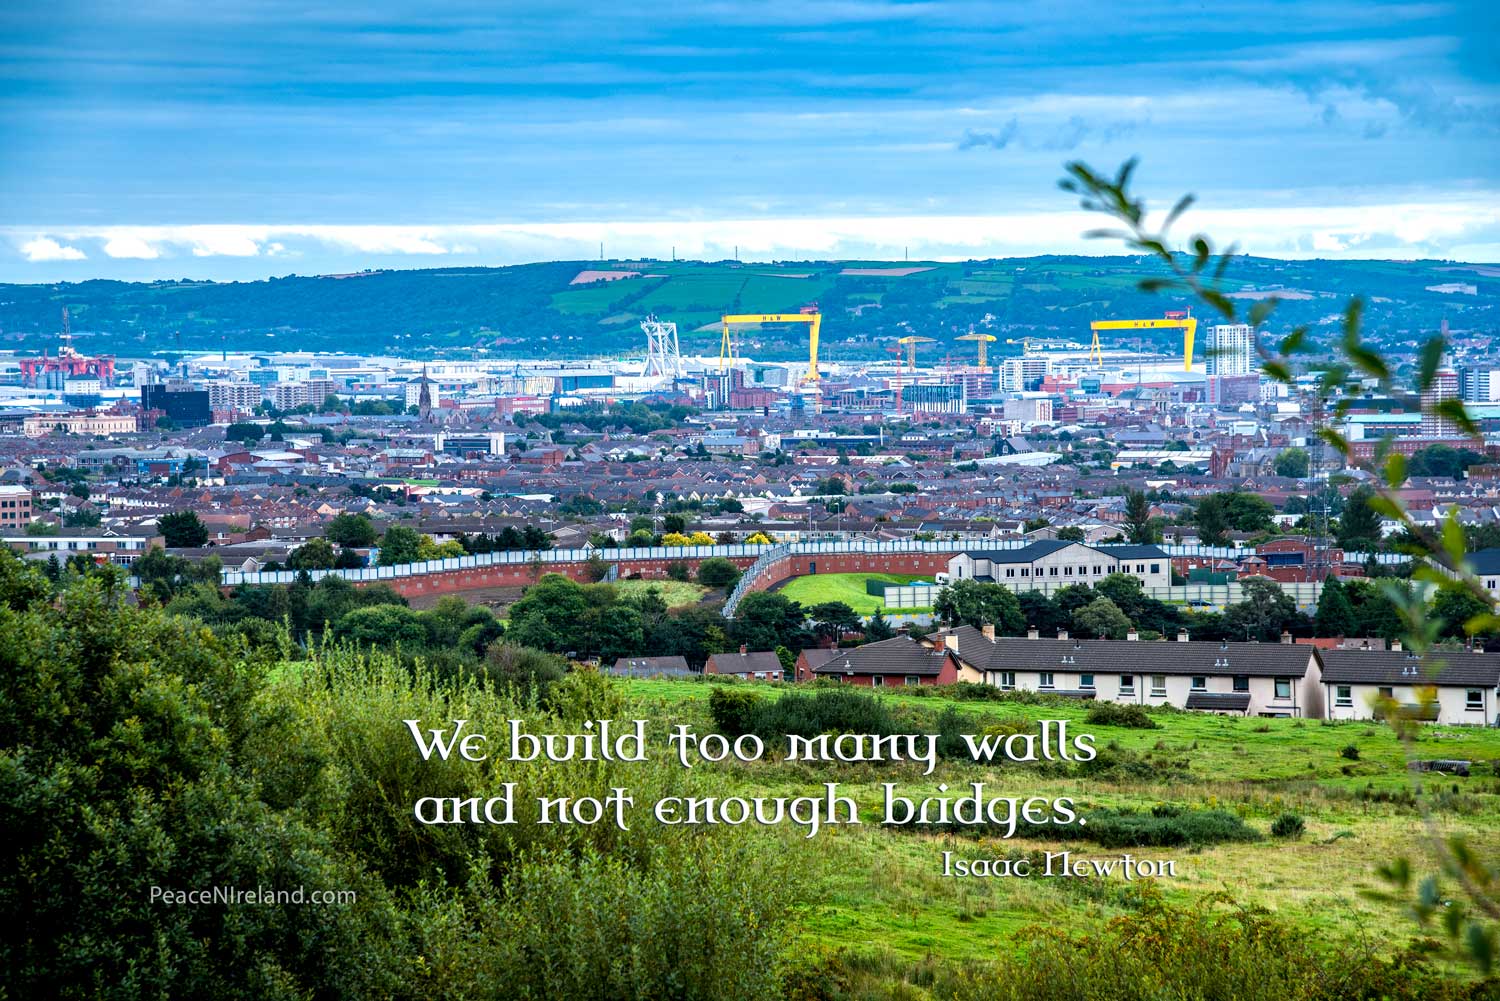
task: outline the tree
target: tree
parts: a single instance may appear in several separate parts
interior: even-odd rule
[[[662,521],[663,534],[674,534],[683,535],[686,530],[686,519],[682,514],[676,513],[664,515]]]
[[[252,445],[258,443],[264,435],[265,429],[259,424],[247,422],[237,422],[229,424],[225,431],[225,442],[237,441],[247,445]]]
[[[324,536],[327,540],[339,546],[363,548],[373,546],[380,535],[369,515],[347,512],[333,517],[325,527]]]
[[[1045,517],[1035,517],[1026,520],[1023,525],[1023,532],[1028,534],[1048,527],[1050,523]]]
[[[63,526],[72,528],[85,527],[83,528],[98,527],[101,523],[101,516],[98,510],[91,505],[83,505],[66,513],[63,518]]]
[[[1441,621],[1440,635],[1445,638],[1466,638],[1471,635],[1481,636],[1493,633],[1493,628],[1481,627],[1472,635],[1466,627],[1467,623],[1491,611],[1490,606],[1470,591],[1449,587],[1439,589],[1433,600],[1432,609],[1434,617]]]
[[[196,513],[190,510],[174,512],[163,516],[158,520],[158,527],[167,548],[197,548],[206,545],[209,535],[207,528]]]
[[[512,642],[542,650],[560,652],[576,649],[578,629],[588,610],[588,604],[581,585],[560,574],[544,574],[510,609],[510,622],[506,633]]]
[[[1109,597],[1098,597],[1087,605],[1075,611],[1072,616],[1072,626],[1080,636],[1092,638],[1124,639],[1132,626],[1131,621],[1119,607]]]
[[[1228,544],[1228,524],[1221,496],[1216,494],[1205,498],[1198,503],[1194,512],[1194,521],[1201,544],[1209,546],[1224,546]]]
[[[1251,578],[1241,582],[1242,600],[1227,607],[1224,613],[1224,623],[1227,634],[1237,640],[1277,641],[1299,618],[1295,603],[1275,581]]]
[[[864,625],[863,631],[866,642],[876,642],[892,638],[896,632],[885,618],[881,609],[877,608],[873,615]]]
[[[336,556],[333,547],[325,538],[313,538],[292,551],[287,560],[287,565],[292,569],[301,570],[328,569],[334,567]]]
[[[335,625],[335,634],[361,645],[374,645],[383,649],[399,646],[408,651],[421,650],[427,646],[428,631],[419,613],[409,608],[395,605],[379,605],[354,609],[346,613]]]
[[[1054,635],[1069,622],[1068,617],[1061,614],[1056,604],[1043,590],[1028,590],[1018,593],[1017,597],[1024,624],[1028,629],[1036,628],[1041,636]]]
[[[621,657],[639,655],[643,649],[645,637],[643,620],[639,611],[629,603],[617,602],[599,611],[592,630],[591,645],[603,664],[611,664]]]
[[[589,582],[596,583],[603,581],[609,575],[610,565],[598,552],[591,552],[588,558],[585,562],[584,575]]]
[[[1057,530],[1056,535],[1057,539],[1062,541],[1085,542],[1085,534],[1083,528],[1076,526],[1067,526]]]
[[[698,569],[698,583],[711,588],[732,588],[742,573],[730,560],[722,557],[710,557],[701,562]]]
[[[1299,447],[1294,447],[1281,450],[1275,461],[1275,472],[1277,476],[1289,478],[1300,479],[1307,477],[1310,470],[1310,455],[1307,450]]]
[[[393,525],[381,536],[378,557],[379,566],[388,566],[412,563],[419,561],[424,536],[409,527],[402,525]]]
[[[1128,528],[1128,538],[1131,543],[1140,544],[1150,544],[1156,542],[1156,533],[1151,521],[1151,506],[1145,492],[1128,488],[1125,497],[1125,521]]]
[[[731,639],[745,645],[752,650],[774,650],[777,645],[800,650],[807,645],[807,632],[804,625],[805,615],[801,605],[778,592],[757,591],[745,595],[738,605],[730,632]]]
[[[941,589],[934,603],[934,614],[950,626],[965,624],[977,627],[992,624],[1000,635],[1019,635],[1025,626],[1016,594],[1002,585],[965,579],[957,581]]]
[[[1353,489],[1347,498],[1343,512],[1339,519],[1336,534],[1339,545],[1347,550],[1373,551],[1379,548],[1382,535],[1380,514],[1370,505],[1376,494],[1370,487],[1362,485]]]
[[[1329,577],[1324,583],[1319,598],[1314,618],[1315,635],[1322,637],[1346,637],[1356,635],[1357,621],[1353,605],[1341,581],[1336,577]]]
[[[807,608],[807,617],[812,622],[814,634],[830,639],[836,646],[845,633],[857,631],[860,627],[861,621],[851,606],[843,602],[831,601],[816,604]]]

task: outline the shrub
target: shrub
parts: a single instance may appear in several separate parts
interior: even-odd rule
[[[737,581],[740,575],[739,569],[728,559],[721,557],[711,557],[700,562],[698,573],[698,582],[705,586],[713,588],[728,588],[733,586]]]
[[[737,737],[748,732],[760,700],[757,694],[744,688],[717,686],[710,692],[709,707],[716,729],[726,736]]]
[[[768,744],[783,744],[785,735],[813,737],[826,732],[845,732],[882,735],[899,732],[889,709],[877,697],[842,686],[833,686],[808,693],[794,692],[774,701],[757,700],[743,719],[744,732],[756,734]]]
[[[691,580],[691,570],[690,566],[686,561],[680,560],[675,560],[667,564],[666,569],[666,573],[669,579],[680,582],[687,582]]]
[[[1127,705],[1110,702],[1095,702],[1086,713],[1085,722],[1090,724],[1142,729],[1152,729],[1159,728],[1159,724],[1152,720],[1141,705]]]
[[[1340,750],[1340,755],[1344,758],[1350,760],[1358,760],[1360,755],[1359,747],[1356,745],[1351,744],[1344,747]]]
[[[1305,832],[1305,822],[1301,816],[1292,812],[1283,812],[1272,822],[1271,831],[1274,837],[1290,839],[1298,838]]]

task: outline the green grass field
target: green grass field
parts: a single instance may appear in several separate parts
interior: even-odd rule
[[[928,777],[915,765],[816,765],[772,760],[715,767],[737,795],[795,796],[833,780],[877,819],[883,782],[895,782],[910,796],[936,794],[940,782],[959,789],[974,781],[990,782],[1005,795],[1073,798],[1081,810],[1119,808],[1148,811],[1159,804],[1232,811],[1263,835],[1259,840],[1197,848],[1135,848],[1134,856],[1174,861],[1178,877],[1157,881],[1167,900],[1185,905],[1222,891],[1242,903],[1263,906],[1336,947],[1361,942],[1386,958],[1428,935],[1399,907],[1369,897],[1386,888],[1375,869],[1381,861],[1405,855],[1424,873],[1434,867],[1423,851],[1420,815],[1403,794],[1410,789],[1401,743],[1387,725],[1166,713],[1153,716],[1160,729],[1140,730],[1086,724],[1086,708],[915,696],[895,689],[879,696],[897,710],[936,713],[948,706],[969,717],[975,729],[1046,719],[1069,719],[1069,732],[1094,733],[1097,747],[1127,750],[1166,767],[1167,779],[1105,780],[1045,773],[1015,765],[994,767],[949,760]],[[1025,926],[1060,924],[1077,931],[1096,926],[1132,907],[1123,879],[957,879],[941,876],[941,853],[948,849],[960,857],[996,857],[1067,848],[1079,858],[1118,858],[1121,852],[1088,844],[898,832],[868,824],[826,829],[806,844],[826,859],[812,906],[795,923],[806,948],[846,949],[859,965],[919,979],[922,965],[934,961],[982,959],[1008,947],[1007,938]],[[1481,857],[1500,858],[1500,777],[1477,775],[1430,779],[1434,824],[1444,834],[1462,834]],[[701,682],[629,681],[632,709],[652,719],[712,728],[706,702],[715,685]],[[1470,728],[1423,728],[1414,756],[1500,762],[1500,730]],[[1278,840],[1267,833],[1273,820],[1287,810],[1303,816],[1307,831],[1298,839]],[[797,686],[757,685],[752,689],[765,698],[779,698]],[[1445,960],[1453,976],[1473,976],[1467,966]]]
[[[879,597],[865,593],[865,581],[874,579],[894,584],[903,584],[915,581],[931,581],[931,576],[904,574],[862,572],[806,575],[790,579],[780,590],[785,596],[806,606],[833,601],[843,602],[862,615],[873,614],[877,609],[883,612],[890,611]],[[926,611],[931,609],[898,609],[903,612]]]
[[[709,592],[709,588],[696,583],[665,580],[619,580],[612,583],[619,596],[623,597],[653,589],[657,591],[659,595],[669,608],[677,608],[697,604]]]

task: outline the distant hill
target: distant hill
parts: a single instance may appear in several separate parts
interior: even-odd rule
[[[1136,281],[1162,273],[1159,265],[1142,258],[1053,256],[966,262],[783,262],[763,264],[643,261],[556,262],[509,267],[386,271],[237,283],[92,281],[50,285],[0,285],[0,346],[33,351],[55,346],[62,306],[69,307],[79,350],[130,355],[221,348],[263,351],[307,350],[452,355],[483,347],[490,355],[571,358],[642,352],[639,320],[650,313],[677,322],[684,352],[718,352],[717,317],[726,312],[793,312],[816,303],[824,315],[825,358],[881,358],[894,338],[913,332],[947,341],[973,326],[998,335],[997,356],[1020,350],[1005,340],[1052,336],[1086,340],[1092,319],[1150,317],[1187,304],[1171,296],[1140,294]],[[1500,331],[1500,267],[1436,262],[1243,260],[1232,267],[1227,288],[1242,299],[1279,292],[1285,299],[1273,327],[1324,323],[1356,292],[1369,298],[1369,330],[1379,341],[1406,342],[1448,320],[1454,330]],[[795,357],[802,349],[802,330],[768,328],[743,334],[744,351],[760,357]],[[970,345],[954,344],[933,349],[966,358]]]

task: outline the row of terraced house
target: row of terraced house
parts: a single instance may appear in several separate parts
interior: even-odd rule
[[[1190,641],[1184,632],[1174,641],[1076,639],[1061,631],[1056,637],[998,637],[991,628],[962,626],[915,638],[906,635],[846,650],[805,649],[797,659],[797,680],[825,679],[863,686],[880,687],[968,682],[1075,698],[1253,716],[1349,720],[1372,719],[1395,705],[1416,718],[1445,724],[1500,725],[1500,654],[1443,650],[1421,655],[1400,649],[1329,649],[1293,643],[1289,635],[1280,643]]]

